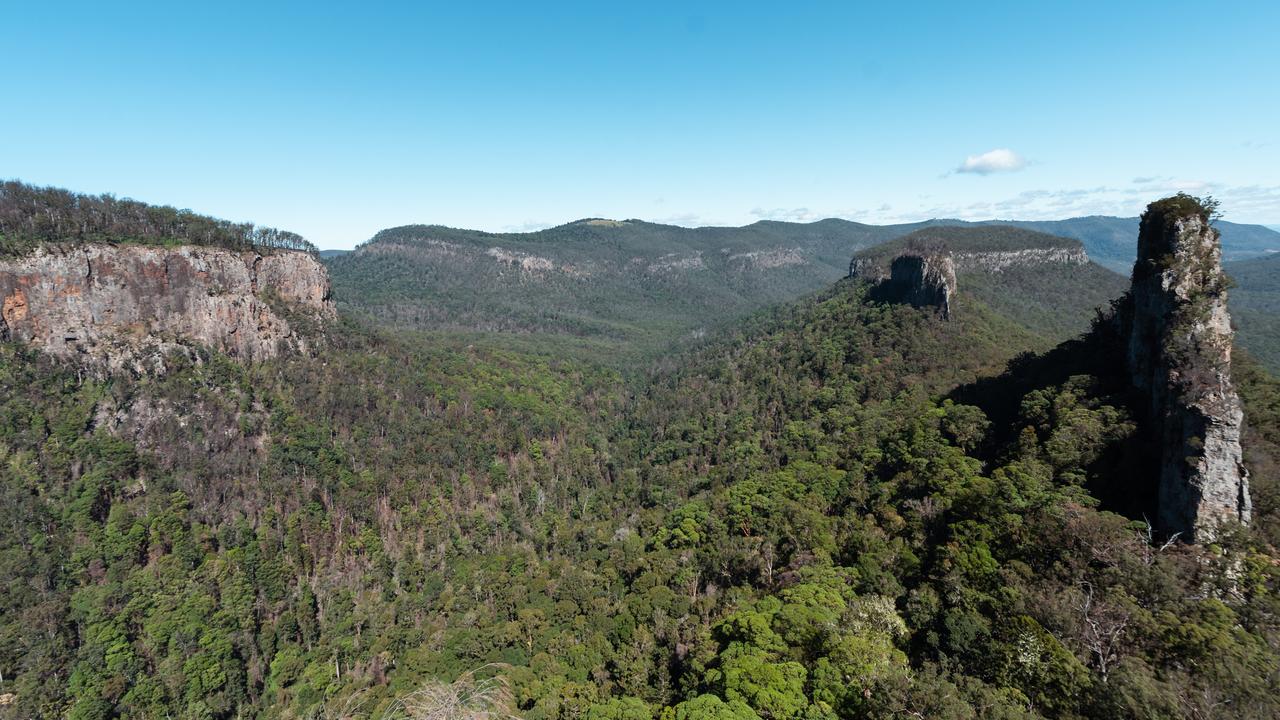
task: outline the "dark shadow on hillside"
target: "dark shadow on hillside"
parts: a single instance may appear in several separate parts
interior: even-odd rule
[[[1100,314],[1089,332],[1041,354],[1024,353],[1012,359],[1004,373],[955,388],[948,397],[955,402],[980,407],[991,421],[991,428],[981,452],[984,460],[994,464],[1006,459],[1016,451],[1020,438],[1029,425],[1022,413],[1023,401],[1033,392],[1055,388],[1081,376],[1091,378],[1089,398],[1122,409],[1137,422],[1139,428],[1126,439],[1108,444],[1085,470],[1089,479],[1085,485],[1090,494],[1099,500],[1102,508],[1138,520],[1154,517],[1157,494],[1159,458],[1147,433],[1143,404],[1136,401],[1125,367],[1125,345],[1112,314]],[[1123,307],[1123,298],[1115,307]]]

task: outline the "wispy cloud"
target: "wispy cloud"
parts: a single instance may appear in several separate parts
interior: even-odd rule
[[[702,217],[694,213],[682,213],[663,217],[653,218],[652,222],[660,224],[681,226],[682,227],[698,227],[716,224],[708,221]]]
[[[815,212],[806,207],[792,208],[775,208],[769,209],[756,207],[750,211],[750,215],[762,220],[772,220],[792,222],[811,222],[831,216]]]
[[[1135,178],[1146,182],[1120,186],[1099,186],[1088,188],[1026,190],[1010,197],[966,204],[943,204],[925,205],[877,216],[879,222],[901,222],[933,218],[953,218],[970,220],[997,219],[1047,220],[1091,215],[1136,216],[1152,201],[1179,192],[1214,196],[1221,201],[1225,219],[1238,222],[1264,222],[1280,216],[1280,185],[1257,185],[1239,186],[1206,181],[1166,178]]]
[[[528,220],[515,225],[507,225],[502,228],[503,232],[521,233],[534,232],[552,227],[553,223],[538,221]]]
[[[999,148],[977,155],[971,155],[953,172],[965,174],[987,175],[997,173],[1019,171],[1026,167],[1027,163],[1025,159],[1013,150],[1006,148]]]

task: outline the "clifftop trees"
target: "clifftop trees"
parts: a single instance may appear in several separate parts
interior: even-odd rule
[[[318,253],[314,245],[296,233],[247,223],[234,223],[167,206],[157,206],[130,199],[119,199],[110,194],[85,195],[54,187],[37,187],[14,181],[0,182],[0,255],[21,255],[43,242],[133,242],[149,244],[190,244],[222,247],[238,251],[265,250],[290,250]]]

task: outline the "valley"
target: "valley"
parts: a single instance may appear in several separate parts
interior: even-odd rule
[[[138,228],[94,229],[97,216],[31,241],[38,214],[7,220],[0,276],[4,341],[0,343],[0,666],[8,695],[0,717],[398,718],[409,698],[478,676],[506,688],[509,713],[527,720],[786,720],[916,716],[947,718],[1202,717],[1228,702],[1237,718],[1274,717],[1280,669],[1280,492],[1280,380],[1248,354],[1231,359],[1224,314],[1218,236],[1197,200],[1182,196],[1151,205],[1139,278],[1164,277],[1142,285],[1093,262],[1087,242],[1004,225],[873,227],[835,221],[696,230],[592,220],[525,237],[417,227],[386,231],[354,253],[316,260],[312,249],[257,244],[243,227],[201,245],[190,237],[137,242]],[[1266,309],[1266,258],[1227,264],[1244,306]],[[1271,331],[1241,315],[1239,336],[1265,350]],[[1190,302],[1157,290],[1196,279]],[[1204,419],[1218,433],[1185,438],[1182,429]],[[1238,464],[1234,480],[1221,474],[1223,457]]]

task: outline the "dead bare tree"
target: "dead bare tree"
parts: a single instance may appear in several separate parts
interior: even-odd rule
[[[1093,658],[1097,670],[1103,682],[1107,682],[1109,673],[1119,658],[1122,638],[1131,620],[1131,615],[1127,610],[1116,605],[1095,600],[1094,586],[1089,581],[1080,581],[1081,600],[1078,606],[1083,618],[1082,642]]]
[[[452,683],[432,681],[415,691],[396,700],[383,715],[383,720],[515,720],[514,709],[514,697],[506,676],[496,673],[484,678],[477,678],[477,674],[500,669],[498,665],[489,664],[465,673]]]

